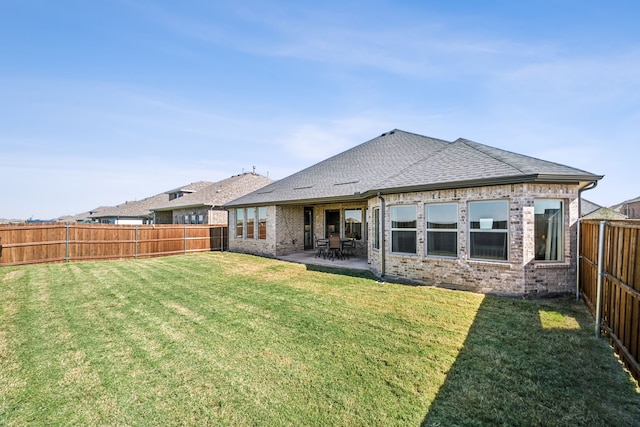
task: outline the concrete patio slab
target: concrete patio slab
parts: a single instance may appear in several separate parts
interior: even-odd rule
[[[320,257],[315,257],[316,253],[313,249],[308,251],[277,257],[277,258],[282,260],[310,265],[315,265],[327,267],[340,268],[369,271],[370,266],[366,258],[360,257],[352,257],[348,259],[332,259]]]

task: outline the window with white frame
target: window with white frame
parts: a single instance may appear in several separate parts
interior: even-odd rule
[[[479,259],[504,261],[508,260],[509,220],[509,205],[508,201],[483,201],[469,202],[469,255],[471,259]]]
[[[259,207],[257,208],[258,212],[258,239],[262,240],[266,239],[267,223],[267,208],[265,207]]]
[[[255,223],[256,209],[252,207],[253,208],[247,208],[246,211],[246,225],[247,223],[246,230],[246,238],[249,239],[254,239],[255,235]]]
[[[534,200],[535,225],[534,230],[536,252],[535,253],[535,260],[554,261],[561,261],[563,258],[563,237],[564,233],[563,220],[563,202],[560,200]]]
[[[376,208],[373,210],[373,214],[374,240],[373,245],[374,249],[380,249],[380,208]]]
[[[390,207],[391,225],[391,251],[397,253],[402,253],[413,254],[417,253],[417,207],[414,205],[397,205]]]
[[[427,256],[457,257],[458,253],[458,208],[457,204],[431,204],[426,206],[426,252]]]
[[[240,209],[236,209],[236,238],[243,238],[244,236],[244,209],[238,208]]]

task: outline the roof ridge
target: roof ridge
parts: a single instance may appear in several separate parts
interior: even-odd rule
[[[490,153],[481,150],[476,146],[479,145],[485,147],[497,149],[503,151],[520,156],[521,154],[498,148],[492,147],[473,141],[463,138],[458,138],[453,144],[460,143],[465,145],[472,149],[492,158],[497,161],[514,169],[524,175],[528,174],[524,170],[502,159],[501,159]]]
[[[443,140],[435,138],[425,137],[430,139],[451,144],[448,146],[443,146],[442,148],[435,150],[435,151],[424,156],[402,169],[398,170],[396,173],[383,178],[383,181],[379,181],[372,188],[379,188],[380,184],[384,181],[387,181],[400,175],[409,169],[413,167],[419,163],[440,153],[445,150],[449,149],[454,144],[450,141]],[[426,136],[400,130],[400,132],[413,135],[419,136],[423,138]]]

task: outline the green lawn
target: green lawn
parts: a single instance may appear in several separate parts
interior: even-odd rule
[[[443,289],[379,283],[366,274],[312,270],[296,264],[232,253],[210,253],[142,260],[0,267],[0,425],[403,425],[590,425],[640,425],[640,392],[611,351],[607,341],[594,339],[593,320],[581,302],[569,299],[530,301],[505,299]]]

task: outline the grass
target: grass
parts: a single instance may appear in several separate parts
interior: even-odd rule
[[[593,339],[593,319],[581,303],[570,299],[527,301],[499,298],[436,288],[381,284],[366,274],[309,270],[302,265],[231,253],[202,254],[131,261],[73,263],[0,268],[0,425],[445,425],[640,425],[640,390],[625,372],[605,340]]]

